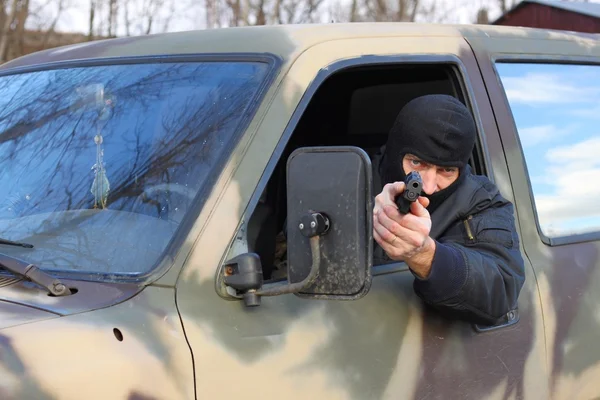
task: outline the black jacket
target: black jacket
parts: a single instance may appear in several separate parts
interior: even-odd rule
[[[525,279],[524,264],[519,248],[519,238],[516,232],[512,203],[502,197],[497,188],[486,176],[473,175],[468,165],[465,178],[456,191],[431,214],[432,224],[430,235],[436,242],[436,251],[428,279],[423,280],[416,276],[413,286],[416,293],[424,302],[448,315],[482,325],[494,325],[505,321],[508,313],[517,309],[517,300]],[[373,162],[374,195],[380,194],[382,187],[379,174],[379,157],[374,157]],[[391,261],[377,244],[374,251],[374,265]]]

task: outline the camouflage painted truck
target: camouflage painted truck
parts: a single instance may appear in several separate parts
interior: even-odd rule
[[[0,237],[0,399],[588,399],[600,397],[600,229],[599,196],[600,44],[594,35],[514,28],[381,23],[257,27],[186,32],[92,42],[34,53],[0,67]],[[477,173],[488,175],[513,204],[527,274],[518,309],[497,326],[478,326],[446,319],[424,307],[412,290],[412,276],[404,263],[373,265],[371,172],[369,157],[383,144],[396,113],[409,99],[429,92],[456,95],[471,109],[477,121],[478,142],[470,163]]]

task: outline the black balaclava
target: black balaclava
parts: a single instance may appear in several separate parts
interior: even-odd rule
[[[429,198],[430,202],[428,209],[431,213],[447,198],[455,191],[464,178],[465,170],[475,142],[476,130],[474,120],[468,109],[457,99],[448,95],[426,95],[412,100],[404,106],[398,115],[390,131],[380,170],[383,184],[404,180],[406,175],[402,165],[404,155],[408,153],[413,154],[424,161],[438,166],[459,167],[459,178],[448,187],[431,195],[427,195],[423,191],[422,196]]]

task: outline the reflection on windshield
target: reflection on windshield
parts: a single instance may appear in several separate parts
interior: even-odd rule
[[[528,170],[541,229],[547,237],[554,237],[600,231],[600,184],[600,157],[600,137],[598,128],[600,120],[600,67],[568,64],[542,64],[508,63],[497,66],[515,119]]]
[[[143,64],[62,69],[0,77],[0,185],[4,189],[0,198],[0,237],[35,244],[35,249],[2,249],[2,251],[49,269],[74,270],[87,272],[135,274],[146,272],[153,267],[189,210],[193,199],[202,187],[239,124],[240,120],[264,77],[267,65],[261,63],[208,62],[202,63]]]

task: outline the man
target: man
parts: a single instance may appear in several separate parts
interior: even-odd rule
[[[384,152],[373,159],[375,191],[374,220],[375,262],[405,261],[415,278],[413,286],[416,293],[424,302],[449,315],[480,324],[493,325],[506,321],[508,313],[517,308],[517,299],[524,282],[524,266],[513,216],[513,205],[501,196],[495,185],[485,177],[472,174],[468,163],[476,138],[475,121],[466,107],[454,97],[443,95],[427,95],[410,101],[400,112],[390,132]],[[411,205],[409,214],[400,214],[394,199],[404,191],[403,178],[412,171],[419,172],[423,181],[422,196]]]

